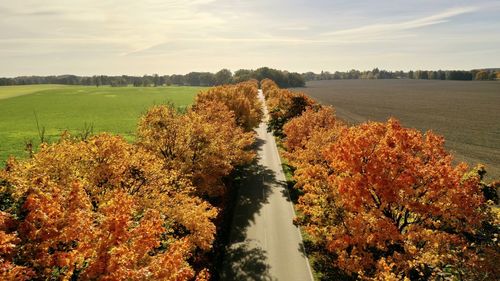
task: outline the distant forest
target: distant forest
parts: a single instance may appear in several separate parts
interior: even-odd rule
[[[318,74],[311,72],[303,73],[302,76],[306,81],[319,80],[330,80],[353,79],[413,79],[436,80],[500,80],[500,69],[496,68],[485,69],[467,70],[420,70],[404,72],[405,71],[394,71],[380,70],[376,67],[375,69],[368,71],[351,70],[347,72],[341,72],[337,71],[333,73],[327,72],[322,72]]]
[[[301,74],[294,72],[282,71],[265,67],[253,70],[240,69],[233,73],[227,69],[223,69],[215,73],[205,72],[193,72],[183,75],[158,75],[158,74],[139,76],[127,76],[129,75],[115,76],[100,75],[90,76],[62,75],[56,76],[24,76],[12,78],[0,78],[0,86],[11,85],[50,84],[83,85],[91,85],[96,86],[107,85],[119,87],[132,85],[137,87],[152,86],[174,85],[185,86],[214,86],[228,84],[234,84],[253,79],[262,80],[266,78],[273,80],[281,87],[285,88],[294,87],[301,87],[305,86],[305,81]]]
[[[308,72],[300,74],[296,72],[290,72],[263,67],[255,70],[240,69],[233,73],[227,69],[223,69],[215,73],[205,72],[193,72],[183,75],[176,74],[170,75],[157,75],[131,76],[127,75],[115,76],[102,75],[86,76],[67,75],[49,76],[23,76],[12,78],[0,78],[0,86],[17,85],[44,84],[87,85],[98,86],[108,85],[116,87],[134,86],[141,87],[170,85],[189,86],[213,86],[238,83],[252,79],[262,80],[266,78],[273,80],[282,88],[303,87],[306,81],[321,80],[362,79],[414,79],[437,80],[500,80],[500,69],[496,68],[471,70],[439,70],[393,71],[375,69],[366,71],[352,70],[345,72],[332,72],[324,71],[320,73]]]

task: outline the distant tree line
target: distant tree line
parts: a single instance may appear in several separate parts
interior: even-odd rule
[[[435,71],[431,70],[401,71],[394,71],[380,70],[377,68],[366,71],[352,70],[345,72],[341,72],[337,71],[333,73],[327,71],[323,71],[320,73],[308,72],[301,74],[305,81],[321,80],[354,79],[413,79],[436,80],[500,80],[500,69],[487,69],[465,70],[439,70]]]
[[[131,76],[127,75],[115,76],[102,75],[86,76],[67,75],[51,76],[23,76],[12,78],[0,78],[0,86],[13,85],[48,84],[83,85],[101,86],[106,85],[117,87],[131,86],[140,87],[153,87],[167,85],[192,86],[214,86],[228,84],[234,84],[253,79],[261,80],[266,78],[274,80],[281,88],[296,87],[302,87],[306,84],[304,78],[300,73],[278,70],[266,67],[262,67],[255,70],[241,69],[233,73],[227,69],[223,69],[215,73],[205,72],[193,72],[183,75],[176,74],[170,75],[158,75],[158,74],[139,76]]]

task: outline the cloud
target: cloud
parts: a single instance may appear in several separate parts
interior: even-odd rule
[[[0,3],[0,61],[4,62],[0,74],[54,73],[85,72],[90,73],[149,73],[155,71],[161,73],[217,69],[223,67],[255,67],[261,65],[274,65],[292,69],[331,69],[361,67],[373,68],[371,61],[381,60],[381,66],[391,62],[382,59],[384,54],[398,52],[408,55],[408,62],[397,62],[402,64],[420,63],[415,54],[434,56],[432,61],[441,61],[443,50],[455,49],[462,50],[465,45],[480,51],[498,45],[498,1],[480,0],[465,7],[456,7],[456,0],[400,2],[396,1],[294,0],[145,0],[138,1],[130,0],[47,0],[42,3],[38,0],[22,0]],[[425,28],[442,24],[439,31]],[[488,62],[499,57],[488,55]],[[470,17],[457,17],[474,12]],[[420,30],[425,30],[425,36],[420,36]]]
[[[479,7],[457,7],[432,15],[405,21],[383,24],[373,24],[355,28],[317,34],[309,27],[305,25],[293,24],[277,27],[277,31],[311,31],[309,35],[291,36],[285,36],[278,32],[269,32],[256,36],[248,35],[244,37],[232,34],[229,36],[222,36],[218,35],[207,37],[198,37],[176,38],[175,41],[181,45],[194,44],[201,44],[205,46],[218,43],[223,44],[230,43],[239,44],[254,44],[252,45],[267,43],[281,45],[281,44],[304,45],[324,44],[331,45],[339,45],[396,40],[415,37],[414,35],[406,33],[401,33],[401,31],[415,29],[447,22],[453,17],[479,10]],[[164,40],[164,41],[138,48],[121,54],[122,56],[137,55],[157,55],[166,54],[174,51],[172,40]]]
[[[460,15],[473,12],[478,10],[478,7],[460,7],[456,8],[453,8],[437,14],[407,21],[398,22],[382,24],[373,24],[355,28],[336,31],[323,33],[322,36],[349,37],[369,37],[402,31],[420,28],[427,26],[448,22],[450,18]]]
[[[76,0],[71,3],[65,1],[51,0],[41,5],[36,1],[28,0],[13,3],[7,8],[0,6],[0,12],[4,20],[0,19],[0,41],[17,41],[32,48],[42,42],[50,42],[57,50],[61,46],[73,46],[80,43],[102,44],[103,48],[122,45],[116,51],[116,55],[122,54],[124,48],[131,52],[159,44],[170,38],[199,37],[207,30],[213,30],[224,24],[224,20],[203,11],[202,7],[216,0],[171,0],[117,1],[83,0]],[[12,50],[21,52],[30,48],[22,48],[22,51]],[[28,50],[27,55],[32,55]]]

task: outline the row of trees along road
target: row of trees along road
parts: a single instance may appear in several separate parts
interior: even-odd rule
[[[117,87],[133,86],[142,87],[170,85],[193,86],[211,86],[238,83],[255,79],[260,80],[267,78],[272,79],[277,82],[280,87],[301,87],[305,85],[305,81],[300,74],[292,72],[278,70],[266,67],[262,67],[255,70],[240,69],[233,73],[227,69],[223,69],[215,73],[205,72],[193,72],[183,75],[176,74],[172,75],[158,75],[130,76],[126,75],[116,76],[99,75],[89,76],[64,75],[56,76],[24,76],[12,78],[0,78],[0,86],[15,85],[44,84],[90,85],[97,86],[109,85]]]
[[[488,185],[482,181],[485,171],[481,165],[470,170],[465,163],[454,164],[451,154],[444,149],[444,138],[431,132],[423,134],[418,130],[402,127],[396,119],[391,118],[385,123],[371,122],[349,127],[337,119],[333,107],[320,105],[304,95],[280,89],[270,79],[261,82],[271,114],[270,127],[281,139],[286,150],[284,154],[294,171],[295,188],[300,195],[296,204],[298,215],[295,222],[307,233],[306,249],[321,280],[496,280],[500,274],[498,263],[500,256],[499,238],[500,222],[496,192],[500,186],[499,180]]]
[[[236,167],[251,162],[255,155],[251,148],[254,141],[253,127],[260,122],[262,115],[257,80],[234,85],[217,87],[199,94],[194,105],[184,113],[180,113],[171,105],[158,105],[148,110],[140,119],[135,143],[128,143],[122,137],[103,134],[81,140],[64,134],[57,143],[43,143],[30,159],[23,160],[9,159],[4,169],[0,170],[0,280],[208,280],[213,271],[209,253],[213,246],[215,236],[220,229],[221,217],[227,203],[229,175]]]

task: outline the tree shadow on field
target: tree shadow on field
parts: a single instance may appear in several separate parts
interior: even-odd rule
[[[273,280],[269,273],[269,269],[266,251],[260,247],[260,242],[247,239],[247,232],[249,228],[255,221],[255,216],[259,215],[264,204],[268,203],[268,198],[271,193],[271,186],[277,182],[274,172],[259,164],[259,159],[255,159],[254,163],[245,168],[241,174],[241,183],[238,188],[232,219],[230,236],[228,245],[226,247],[221,268],[219,270],[218,280]],[[266,141],[257,139],[254,145],[255,151],[261,150]]]

